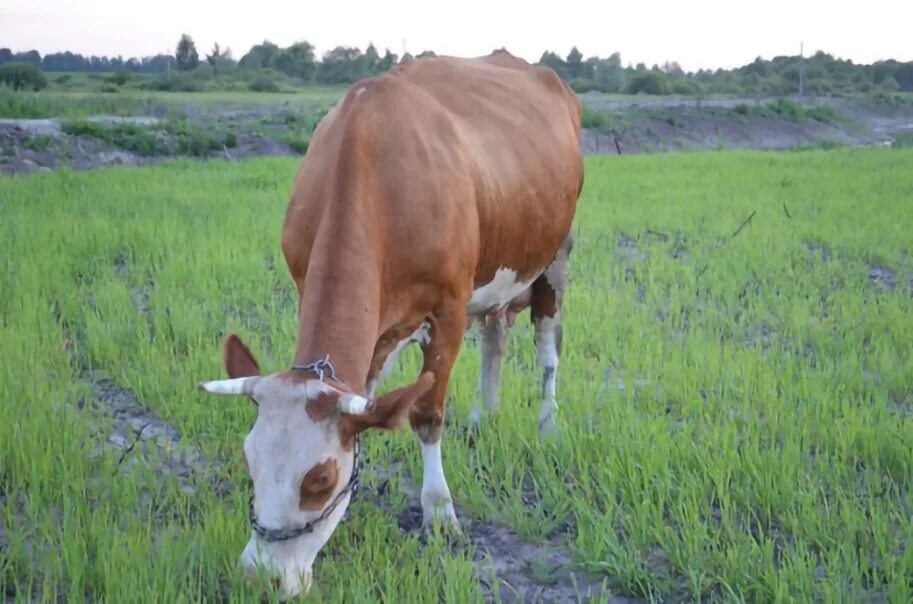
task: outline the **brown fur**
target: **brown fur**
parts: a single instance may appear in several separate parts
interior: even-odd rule
[[[410,424],[426,443],[439,439],[444,413],[444,394],[468,319],[465,309],[473,290],[489,282],[500,267],[509,267],[526,279],[549,266],[569,232],[584,178],[579,143],[581,108],[576,95],[552,72],[501,51],[471,60],[442,57],[411,61],[379,77],[358,81],[318,126],[299,172],[286,214],[282,238],[283,251],[299,294],[299,330],[295,362],[305,363],[329,354],[344,386],[360,393],[395,345],[425,320],[430,321],[432,341],[424,350],[424,370],[436,378],[410,411]]]
[[[299,487],[299,509],[307,511],[319,511],[325,506],[336,486],[338,479],[338,471],[335,458],[313,466],[305,475]]]

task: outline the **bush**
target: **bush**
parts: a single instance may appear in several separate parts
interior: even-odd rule
[[[306,153],[310,142],[310,137],[307,135],[299,135],[289,134],[282,137],[280,141],[281,142],[287,145],[296,152],[302,155]]]
[[[176,72],[169,76],[165,76],[151,80],[142,84],[142,88],[151,90],[164,91],[199,92],[203,91],[205,87],[204,80],[192,72]]]
[[[900,149],[903,148],[913,148],[913,132],[907,132],[898,135],[892,143],[892,148]]]
[[[47,80],[42,71],[34,65],[29,63],[13,62],[0,65],[0,83],[12,87],[15,91],[27,89],[38,91],[47,86]]]
[[[127,83],[131,77],[131,73],[121,70],[111,74],[105,78],[105,82],[120,87]]]
[[[28,149],[39,152],[47,150],[54,140],[54,137],[50,135],[37,135],[26,139],[24,146]]]
[[[652,71],[648,72],[644,72],[634,75],[628,84],[626,91],[630,94],[638,94],[663,95],[668,94],[669,90],[666,74],[659,72]]]
[[[260,73],[255,78],[248,86],[249,90],[259,92],[279,92],[279,87],[275,80],[271,75],[264,73]]]
[[[806,114],[809,119],[823,123],[833,124],[842,120],[843,116],[832,107],[828,105],[821,105],[806,110]]]
[[[106,141],[122,149],[146,156],[179,154],[195,156],[203,156],[212,151],[221,151],[223,147],[232,148],[237,147],[237,138],[233,132],[218,132],[212,133],[192,126],[186,120],[174,120],[162,125],[144,127],[129,123],[106,125],[87,120],[72,120],[61,123],[62,131],[73,136],[87,136]],[[172,135],[171,140],[162,133]]]
[[[60,84],[58,85],[63,85],[70,81],[71,79],[71,74],[63,74],[59,76],[58,76],[54,79],[55,83]]]
[[[703,90],[701,86],[697,83],[689,80],[677,80],[672,83],[671,90],[672,94],[687,96],[698,96],[702,94]]]
[[[154,130],[140,127],[134,124],[126,123],[107,126],[87,120],[72,120],[61,123],[61,128],[64,133],[74,136],[85,136],[97,138],[111,143],[120,148],[146,156],[154,155],[161,149]]]
[[[604,112],[594,110],[584,105],[582,115],[581,125],[583,128],[594,129],[607,129],[611,124],[610,116]]]
[[[120,93],[120,88],[113,84],[105,84],[100,89],[102,93]]]
[[[767,105],[766,109],[775,116],[794,121],[802,121],[805,116],[805,112],[801,105],[789,99],[780,99]]]

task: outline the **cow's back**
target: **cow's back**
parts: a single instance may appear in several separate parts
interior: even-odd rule
[[[476,288],[490,282],[499,268],[511,269],[523,280],[547,267],[570,229],[583,179],[583,164],[579,146],[580,106],[576,95],[549,69],[533,66],[503,51],[471,60],[442,57],[417,60],[397,66],[384,75],[357,82],[318,127],[303,165],[289,209],[286,233],[308,249],[316,236],[315,225],[327,207],[335,205],[350,218],[367,211],[373,228],[383,232],[388,265],[396,267],[397,279],[449,285],[469,268]],[[309,250],[299,255],[299,269],[305,269]]]

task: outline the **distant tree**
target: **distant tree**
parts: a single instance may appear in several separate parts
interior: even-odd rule
[[[205,55],[207,63],[212,67],[213,73],[217,73],[217,66],[218,62],[222,55],[220,47],[217,41],[211,52]]]
[[[325,54],[318,72],[318,79],[324,83],[352,83],[369,75],[365,57],[357,47],[338,46]]]
[[[566,80],[569,79],[569,74],[566,62],[555,53],[550,51],[545,51],[539,60],[538,64],[548,67],[555,71],[559,77]]]
[[[41,70],[32,63],[18,62],[9,62],[0,66],[0,83],[4,84],[11,87],[15,90],[31,89],[37,91],[47,86],[47,81]]]
[[[436,57],[438,55],[433,51],[429,50],[425,50],[415,57],[418,59],[420,59],[432,57]]]
[[[667,81],[667,77],[662,71],[651,71],[638,72],[629,82],[626,91],[630,94],[637,94],[664,95],[669,94],[670,90]]]
[[[316,75],[317,69],[313,45],[306,41],[302,41],[294,44],[279,53],[275,60],[275,68],[280,71],[291,77],[296,77],[308,82],[312,81]]]
[[[262,43],[254,46],[239,60],[239,67],[247,69],[253,69],[273,67],[277,58],[281,51],[277,45],[266,40]]]
[[[568,75],[571,79],[575,79],[583,77],[583,54],[574,46],[569,53],[566,60],[567,71]]]
[[[901,87],[897,80],[892,76],[888,76],[888,77],[879,82],[877,86],[880,91],[887,92],[897,92],[901,90]]]
[[[181,38],[177,46],[175,58],[178,70],[187,71],[196,68],[199,63],[199,56],[192,38],[186,34],[182,34]]]
[[[397,64],[398,60],[397,54],[392,53],[388,48],[384,55],[380,60],[377,65],[376,69],[376,73],[381,73],[386,71],[390,69]]]
[[[364,54],[366,66],[370,74],[374,74],[379,73],[378,66],[380,59],[376,47],[370,42]]]

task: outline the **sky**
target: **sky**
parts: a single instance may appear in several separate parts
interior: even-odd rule
[[[737,67],[760,57],[797,54],[802,42],[807,56],[819,50],[862,64],[884,59],[913,60],[913,46],[908,25],[913,21],[913,0],[794,0],[747,1],[741,0],[629,0],[625,2],[572,0],[462,0],[446,3],[417,0],[292,2],[257,0],[234,4],[212,0],[160,0],[137,2],[118,0],[0,0],[0,46],[19,51],[35,49],[42,53],[69,50],[87,55],[138,57],[173,51],[182,32],[192,36],[201,55],[217,42],[238,60],[251,46],[267,39],[283,47],[303,39],[315,44],[318,55],[340,44],[364,48],[372,41],[382,54],[385,48],[401,55],[404,49],[415,55],[426,49],[457,56],[478,56],[502,47],[533,62],[547,49],[565,56],[574,45],[586,56],[607,56],[620,51],[623,64],[677,62],[686,70]]]

